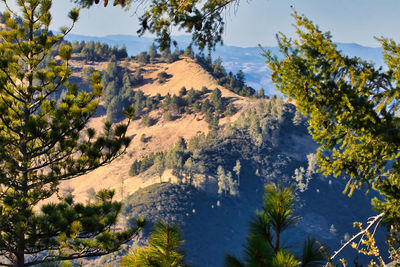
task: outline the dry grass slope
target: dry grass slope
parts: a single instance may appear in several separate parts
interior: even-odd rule
[[[107,166],[102,167],[90,173],[61,184],[61,190],[72,187],[76,201],[83,202],[87,200],[87,190],[92,188],[96,191],[106,188],[116,188],[116,201],[141,188],[160,181],[157,177],[129,176],[129,168],[134,159],[140,159],[153,152],[157,152],[166,150],[177,141],[178,137],[182,137],[188,140],[200,132],[208,132],[208,125],[202,114],[186,114],[174,121],[163,121],[162,116],[162,110],[155,110],[150,113],[151,117],[158,119],[157,123],[151,127],[147,127],[141,124],[140,120],[133,121],[128,130],[128,136],[132,137],[132,142],[125,154]],[[218,87],[221,91],[223,97],[230,98],[238,109],[242,110],[252,105],[252,100],[237,95],[225,88],[221,87],[213,77],[191,58],[183,58],[171,64],[163,63],[140,65],[135,62],[118,62],[124,64],[133,72],[135,68],[141,67],[144,71],[142,73],[145,83],[138,87],[132,88],[132,90],[141,90],[147,95],[155,95],[159,93],[164,97],[167,93],[179,95],[179,90],[183,87],[199,90],[204,86],[212,90]],[[86,63],[78,59],[70,61],[76,77],[80,77],[83,69],[91,66],[98,71],[104,71],[107,67],[108,62],[92,62]],[[100,131],[107,117],[103,115],[92,119],[88,125]],[[158,83],[157,74],[164,71],[171,76],[164,83]],[[152,138],[146,143],[139,141],[142,134]],[[167,170],[164,175],[167,180],[172,175]],[[240,112],[228,119],[233,122]],[[220,119],[220,124],[226,123],[227,118]]]

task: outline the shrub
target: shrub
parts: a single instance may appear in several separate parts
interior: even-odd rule
[[[167,78],[168,78],[171,76],[169,75],[164,71],[161,72],[157,74],[158,81],[160,84],[166,82]]]

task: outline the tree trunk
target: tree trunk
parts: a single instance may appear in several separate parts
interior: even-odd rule
[[[25,266],[24,261],[24,252],[22,251],[18,251],[16,254],[16,262],[15,266],[19,267],[23,267]]]

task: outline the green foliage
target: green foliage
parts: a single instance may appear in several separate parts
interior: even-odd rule
[[[219,114],[224,113],[222,112],[226,109],[225,108],[224,104],[222,100],[222,95],[221,91],[217,88],[215,89],[214,89],[211,95],[211,100],[213,104],[215,112]]]
[[[145,10],[143,14],[139,16],[140,29],[137,31],[139,35],[143,35],[147,31],[157,36],[156,40],[160,43],[160,48],[165,49],[171,45],[171,28],[176,27],[192,34],[192,42],[202,49],[206,47],[210,49],[214,48],[218,43],[222,43],[222,35],[224,31],[224,18],[223,11],[227,10],[230,6],[237,2],[230,0],[218,1],[208,0],[204,2],[198,1],[193,1],[187,2],[183,5],[178,1],[169,2],[165,1],[159,1],[153,0],[150,4],[149,8]],[[79,4],[83,7],[89,7],[100,2],[99,0],[74,0],[74,2]],[[131,7],[135,2],[131,0],[115,0],[113,5],[118,5]],[[103,0],[104,6],[107,6],[109,0]]]
[[[293,124],[297,126],[303,124],[305,122],[305,118],[304,117],[298,109],[297,109],[293,118]]]
[[[158,220],[162,220],[168,223],[172,223],[176,222],[183,223],[185,218],[187,217],[187,213],[192,213],[192,210],[196,207],[192,197],[198,195],[199,191],[192,186],[181,184],[173,184],[166,182],[152,185],[138,190],[127,198],[123,207],[123,215],[128,217],[128,222],[136,222],[136,216],[145,217],[147,221],[156,223]]]
[[[146,143],[147,141],[146,135],[143,133],[141,136],[140,140],[142,143]]]
[[[260,97],[258,98],[262,98],[265,96],[256,95],[256,91],[252,88],[247,86],[244,81],[244,74],[240,69],[236,75],[231,73],[227,74],[225,68],[223,67],[221,58],[217,58],[213,64],[210,56],[205,57],[201,54],[196,56],[197,62],[201,65],[208,71],[217,79],[219,84],[225,87],[235,93],[239,95],[248,97],[253,96]]]
[[[178,60],[179,60],[179,51],[174,51],[172,54],[169,49],[169,48],[165,49],[166,52],[164,54],[164,51],[162,56],[165,61],[165,62],[170,63],[172,63]]]
[[[187,89],[184,87],[182,87],[179,92],[179,96],[182,97],[186,95],[187,93]]]
[[[104,132],[96,133],[93,129],[85,128],[88,121],[95,113],[102,90],[99,74],[91,73],[90,80],[93,91],[80,91],[75,84],[67,81],[72,75],[67,63],[71,56],[72,49],[68,44],[57,45],[72,28],[64,28],[61,35],[53,36],[49,31],[51,16],[50,11],[51,1],[22,1],[17,1],[18,11],[12,10],[4,13],[5,26],[1,30],[0,56],[1,60],[0,87],[0,143],[2,147],[0,155],[1,168],[0,175],[0,265],[24,266],[107,254],[119,249],[120,245],[131,239],[143,225],[138,223],[134,228],[119,232],[110,230],[116,223],[116,219],[122,205],[112,200],[114,192],[109,190],[98,191],[96,202],[85,205],[74,203],[71,196],[63,197],[58,204],[44,204],[38,212],[38,203],[46,200],[58,191],[59,183],[79,176],[109,163],[124,152],[131,141],[125,134],[129,123],[114,125],[108,122],[104,124]],[[56,46],[60,57],[58,61],[48,57]],[[78,11],[74,9],[69,15],[74,24],[78,17]]]
[[[206,114],[206,120],[210,125],[211,129],[218,130],[218,117],[222,113],[226,111],[227,105],[227,99],[222,97],[220,89],[215,89],[211,97],[213,99],[212,102],[204,96],[209,90],[206,88],[200,91],[195,90],[192,88],[188,91],[184,88],[182,88],[178,96],[174,94],[172,96],[168,93],[164,98],[161,103],[161,105],[164,111],[164,118],[167,122],[174,119],[185,113],[188,114],[202,112],[200,113]],[[235,114],[236,110],[231,109],[231,114]],[[220,112],[214,115],[218,110]]]
[[[127,57],[128,55],[125,47],[119,48],[115,46],[111,47],[104,43],[97,42],[91,41],[87,43],[83,41],[79,43],[75,41],[72,45],[72,53],[79,53],[81,57],[86,61],[106,61],[110,58],[114,58],[117,60],[121,60]]]
[[[84,68],[82,71],[82,77],[85,82],[89,82],[90,80],[91,75],[95,72],[95,69],[91,67],[87,67],[89,68]]]
[[[150,46],[149,51],[150,62],[153,63],[158,56],[159,56],[157,52],[157,49],[154,43]]]
[[[128,69],[120,66],[116,62],[112,61],[107,65],[107,69],[103,74],[102,82],[105,88],[103,97],[105,101],[105,105],[107,112],[108,119],[112,121],[117,121],[124,117],[125,113],[124,113],[127,108],[132,106],[135,110],[134,115],[140,115],[145,105],[144,101],[148,101],[147,98],[141,90],[134,92],[133,87],[141,83],[143,79],[140,70],[136,70],[133,75],[130,74]],[[153,98],[149,98],[151,102],[149,106],[149,111],[158,107],[154,100],[154,107],[152,106],[153,102]]]
[[[218,166],[217,172],[218,180],[218,194],[225,194],[228,189],[228,184],[227,184],[225,171],[222,166]]]
[[[165,121],[172,121],[174,119],[170,111],[168,111],[164,113],[163,117]]]
[[[267,175],[271,170],[287,163],[280,157],[276,159],[271,157],[264,158],[263,154],[267,151],[272,153],[273,149],[285,138],[285,134],[295,130],[297,135],[299,130],[305,132],[304,128],[299,129],[294,127],[292,119],[295,110],[293,105],[284,103],[280,98],[274,97],[270,99],[260,99],[254,107],[249,109],[240,116],[234,124],[220,128],[218,124],[218,117],[209,111],[205,116],[210,116],[210,124],[212,128],[208,135],[200,134],[187,141],[180,139],[173,147],[162,153],[165,169],[172,169],[174,175],[186,183],[201,186],[202,182],[198,174],[216,176],[218,180],[220,195],[224,197],[239,196],[240,176],[245,163],[246,169],[261,170],[260,175]],[[151,154],[140,161],[135,160],[131,166],[130,175],[137,175],[144,171],[149,171],[149,174],[157,174],[154,165],[155,154]],[[163,101],[164,110],[168,108],[167,102],[173,100],[168,94]],[[224,176],[218,174],[219,164],[224,170]],[[187,97],[196,91],[189,90],[186,96]],[[213,107],[210,101],[204,101],[209,107]],[[144,168],[140,167],[142,163],[146,163]]]
[[[185,56],[193,59],[195,55],[193,50],[191,46],[188,46],[185,50],[183,55]]]
[[[152,118],[149,114],[144,114],[146,115],[143,115],[142,119],[142,123],[146,126],[148,127],[152,126],[156,123],[156,119]]]
[[[225,266],[257,266],[261,267],[266,266],[279,267],[286,266],[290,267],[307,266],[311,267],[324,266],[325,262],[325,258],[320,247],[314,239],[309,238],[305,241],[303,249],[302,257],[299,262],[293,254],[281,246],[281,234],[290,227],[294,226],[295,222],[298,218],[294,215],[294,191],[290,188],[285,188],[279,185],[277,186],[267,185],[265,188],[264,203],[261,211],[256,212],[250,223],[250,228],[245,247],[244,263],[233,256],[228,254],[225,260]]]
[[[139,63],[146,64],[150,63],[150,56],[146,53],[148,52],[141,52],[141,53],[136,56],[135,55],[135,60],[139,62]]]
[[[165,71],[161,71],[163,72],[159,72],[157,75],[158,81],[158,83],[165,83],[168,77],[169,78],[171,77],[171,75],[168,75]]]
[[[398,115],[399,105],[398,87],[400,79],[398,74],[400,46],[392,40],[380,38],[387,70],[377,69],[372,65],[358,58],[351,58],[342,54],[332,41],[329,33],[325,33],[306,18],[295,13],[296,28],[299,39],[293,41],[282,34],[279,37],[279,46],[284,58],[279,59],[267,52],[265,56],[273,72],[272,78],[277,88],[287,96],[295,100],[298,108],[305,114],[310,116],[309,129],[315,141],[319,143],[318,154],[318,166],[325,175],[344,176],[349,180],[345,191],[351,195],[354,190],[365,186],[378,192],[383,196],[372,201],[374,209],[385,214],[383,221],[389,229],[399,229],[400,215],[400,170],[399,166],[400,159],[398,155],[400,140],[400,119]],[[400,240],[390,243],[391,258],[399,258],[398,251]],[[394,240],[389,236],[388,240]]]
[[[121,266],[132,267],[130,266],[145,267],[176,267],[185,266],[183,259],[183,254],[180,247],[183,242],[179,228],[174,225],[169,225],[161,221],[160,221],[155,224],[154,229],[149,238],[147,246],[135,248],[129,252],[129,255],[124,256],[121,261]]]

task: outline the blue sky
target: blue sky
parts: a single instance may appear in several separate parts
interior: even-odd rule
[[[251,1],[241,1],[237,10],[232,9],[225,14],[227,25],[224,40],[226,44],[240,46],[255,46],[259,44],[266,46],[276,46],[275,34],[280,31],[291,36],[293,32],[291,13],[291,5],[300,13],[304,14],[316,23],[325,31],[329,30],[332,34],[335,41],[349,43],[358,43],[363,45],[376,47],[380,44],[372,37],[377,36],[385,36],[400,41],[400,31],[399,22],[400,0],[255,0]],[[124,34],[135,35],[138,28],[137,18],[132,10],[126,12],[119,7],[110,6],[105,8],[100,5],[89,10],[81,10],[81,17],[72,33],[95,36],[102,36],[112,34]],[[67,10],[74,6],[67,0],[57,0],[53,5],[53,28],[57,29],[61,26],[67,24],[68,20],[66,16]]]

